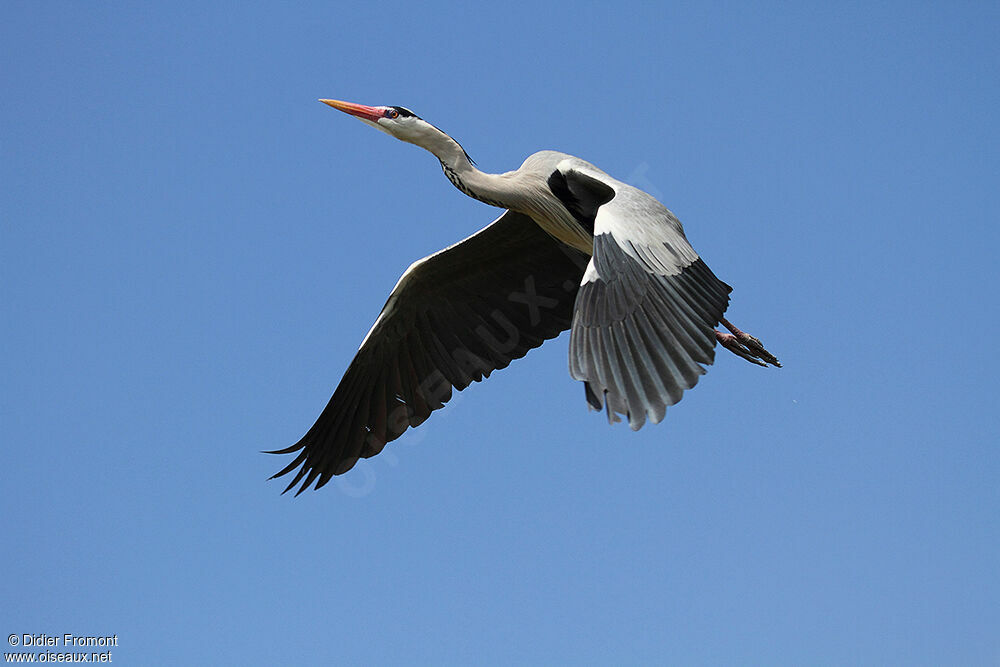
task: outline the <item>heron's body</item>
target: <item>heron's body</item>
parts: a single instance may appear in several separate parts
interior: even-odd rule
[[[412,264],[403,274],[318,421],[298,443],[277,453],[300,452],[276,477],[300,468],[288,489],[302,481],[300,492],[317,480],[317,488],[352,467],[359,457],[373,456],[410,426],[417,426],[450,398],[453,388],[461,390],[570,327],[570,375],[584,382],[589,406],[607,410],[611,422],[624,415],[635,430],[648,419],[657,423],[713,361],[716,340],[737,354],[760,365],[780,363],[754,338],[736,329],[723,318],[731,289],[711,272],[688,243],[679,220],[653,196],[613,178],[585,160],[555,151],[541,151],[528,157],[518,170],[500,174],[481,173],[455,140],[402,107],[371,107],[323,100],[381,130],[434,153],[448,178],[462,193],[507,211],[490,225],[461,242]],[[725,335],[714,330],[720,320],[734,333]]]

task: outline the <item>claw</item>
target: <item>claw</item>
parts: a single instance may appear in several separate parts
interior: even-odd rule
[[[724,318],[719,321],[733,334],[726,334],[716,331],[716,337],[722,345],[742,358],[762,366],[770,364],[780,368],[781,364],[775,356],[766,350],[759,339],[737,328]]]
[[[782,367],[777,358],[764,348],[760,340],[749,334],[743,333],[742,336],[736,335],[740,341],[750,352],[764,361],[777,367]]]
[[[738,338],[734,335],[716,331],[716,338],[722,346],[744,359],[752,363],[762,366],[768,365],[759,359],[748,349],[742,345]]]

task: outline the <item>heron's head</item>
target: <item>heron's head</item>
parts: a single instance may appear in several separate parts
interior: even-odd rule
[[[360,120],[400,140],[415,144],[428,149],[444,133],[406,108],[398,106],[368,106],[342,101],[326,99],[319,100],[334,108],[356,117]]]

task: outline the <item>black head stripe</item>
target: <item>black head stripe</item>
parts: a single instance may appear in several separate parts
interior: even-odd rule
[[[398,113],[400,117],[409,117],[420,118],[416,114],[409,110],[404,107],[398,106],[391,106],[390,108],[394,109]]]

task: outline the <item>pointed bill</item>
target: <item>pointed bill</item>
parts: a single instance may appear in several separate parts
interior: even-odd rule
[[[365,120],[376,121],[383,116],[383,108],[367,106],[343,101],[327,99],[320,99],[319,101],[341,111]]]

